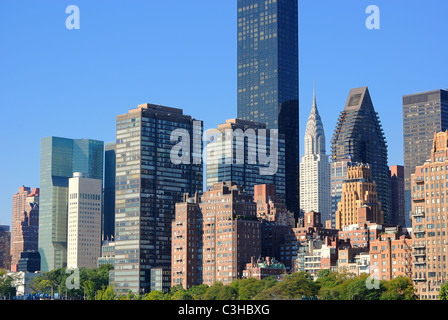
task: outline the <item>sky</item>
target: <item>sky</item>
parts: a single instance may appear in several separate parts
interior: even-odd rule
[[[0,0],[0,225],[11,225],[12,195],[23,185],[33,188],[39,186],[41,138],[51,136],[98,139],[107,142],[114,141],[116,116],[143,103],[150,103],[182,108],[184,113],[204,121],[206,130],[237,116],[237,0],[32,0]],[[430,90],[448,88],[447,29],[448,0],[339,0],[299,0],[300,141],[302,141],[313,98],[313,82],[316,81],[317,103],[325,128],[328,154],[331,140],[339,114],[344,108],[350,89],[368,85],[374,106],[382,123],[389,149],[389,165],[403,164],[402,96]],[[66,7],[74,4],[80,9],[80,29],[66,29]],[[374,3],[379,9],[379,29],[368,30],[366,8]]]

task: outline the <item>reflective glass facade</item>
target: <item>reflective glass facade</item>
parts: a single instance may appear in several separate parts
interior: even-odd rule
[[[106,143],[105,147],[104,176],[103,217],[102,226],[103,224],[103,233],[102,240],[111,240],[114,235],[115,227],[115,171],[116,161],[115,142],[111,143]]]
[[[223,182],[232,182],[243,189],[249,195],[254,195],[254,186],[264,184],[275,185],[278,198],[284,201],[286,192],[285,163],[285,142],[283,137],[276,134],[270,135],[270,130],[267,130],[265,125],[239,119],[232,119],[221,125],[216,129],[219,134],[214,136],[212,141],[207,138],[206,185],[207,189],[212,188],[215,184]],[[268,155],[276,153],[277,168],[275,174],[265,174],[260,169],[270,166],[261,161],[258,153],[260,145],[266,146]],[[265,141],[259,133],[259,129],[266,133],[266,139]],[[216,155],[221,155],[221,159],[211,159]],[[271,145],[277,149],[277,151],[271,150]],[[239,159],[240,154],[243,157]],[[228,133],[232,132],[233,136]]]
[[[82,172],[94,179],[103,179],[103,164],[104,142],[100,141],[85,139],[71,139],[55,137],[42,138],[41,145],[40,193],[39,234],[39,238],[38,242],[41,259],[41,271],[49,271],[66,266],[67,258],[67,226],[68,204],[68,180],[72,177],[74,172]]]
[[[171,223],[174,217],[176,203],[181,202],[184,192],[192,195],[203,190],[203,168],[202,161],[194,165],[193,154],[202,152],[202,137],[203,123],[183,114],[181,109],[145,104],[117,117],[116,144],[116,182],[115,225],[115,256],[114,287],[117,293],[125,294],[130,290],[134,292],[149,292],[155,288],[169,290],[171,282],[170,276],[171,260]],[[185,129],[191,137],[188,146],[190,151],[182,150],[191,159],[189,163],[174,164],[169,155],[178,141],[170,141],[171,133],[178,129]],[[152,269],[156,270],[157,274],[151,274]],[[195,146],[195,141],[200,143]],[[160,278],[160,274],[166,275]],[[162,279],[162,283],[156,279]]]
[[[351,89],[344,109],[340,114],[336,128],[331,143],[332,161],[338,161],[348,159],[355,163],[370,164],[372,178],[376,185],[379,201],[384,214],[385,223],[391,223],[391,218],[389,209],[390,205],[390,171],[388,163],[388,155],[387,144],[378,114],[375,110],[367,87]]]
[[[299,96],[298,73],[298,0],[238,0],[238,118],[266,124],[269,129],[278,129],[280,134],[284,134],[286,150],[285,160],[286,172],[286,204],[289,210],[298,214],[299,210]]]

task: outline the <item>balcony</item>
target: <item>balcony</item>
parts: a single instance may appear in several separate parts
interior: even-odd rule
[[[417,244],[412,247],[415,249],[425,249],[426,247],[426,245],[424,244]]]
[[[423,251],[414,251],[413,255],[415,256],[413,257],[421,257],[426,256],[426,253]]]
[[[422,196],[414,196],[416,197],[412,198],[412,201],[416,202],[423,201],[426,199]]]
[[[413,264],[416,265],[426,265],[426,261],[422,260],[423,261],[414,261]]]
[[[424,217],[425,215],[425,213],[423,212],[413,212],[410,214],[414,217]]]
[[[420,184],[424,184],[424,179],[422,178],[417,178],[413,181],[415,181],[415,183]]]
[[[424,276],[413,276],[412,279],[414,281],[426,281],[426,277]]]

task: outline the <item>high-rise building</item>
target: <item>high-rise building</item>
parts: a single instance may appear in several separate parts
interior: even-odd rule
[[[171,224],[174,217],[176,203],[182,201],[183,193],[194,194],[203,190],[202,137],[204,123],[184,114],[181,109],[149,104],[143,104],[125,114],[117,116],[116,133],[116,157],[115,248],[114,290],[119,294],[127,294],[129,290],[135,293],[152,291],[157,288],[168,290],[171,286]]]
[[[99,179],[90,179],[85,173],[74,173],[73,178],[69,178],[69,191],[67,245],[67,266],[70,268],[87,268],[89,269],[96,268],[98,259],[101,253],[101,226],[102,204],[102,185],[103,181]]]
[[[11,257],[10,253],[11,247],[11,236],[10,227],[6,225],[0,225],[0,269],[10,270],[11,268]]]
[[[440,286],[448,280],[447,270],[448,256],[448,197],[448,131],[435,133],[431,153],[431,158],[415,168],[411,177],[412,209],[413,253],[413,279],[416,292],[420,299],[437,300]]]
[[[106,143],[105,148],[104,175],[104,180],[103,203],[102,240],[106,241],[110,241],[114,238],[115,224],[115,191],[116,159],[115,142],[111,143]]]
[[[351,89],[344,109],[341,113],[331,142],[332,160],[337,161],[349,158],[352,162],[359,163],[370,164],[372,180],[376,183],[376,187],[378,194],[378,200],[384,213],[384,219],[387,224],[391,222],[389,206],[390,204],[390,175],[388,161],[388,153],[386,139],[380,121],[378,114],[375,110],[367,87]]]
[[[413,94],[403,96],[403,128],[404,150],[405,198],[405,210],[407,225],[409,228],[411,224],[410,216],[411,206],[411,174],[413,174],[416,166],[419,166],[431,157],[431,150],[435,133],[448,130],[448,90],[434,90],[432,91],[424,92]]]
[[[382,208],[382,204],[378,200],[377,190],[375,182],[372,179],[370,166],[362,164],[353,164],[347,168],[347,177],[343,184],[343,189],[341,199],[338,205],[338,209],[336,212],[336,229],[341,230],[344,226],[357,224],[359,223],[358,212],[362,207],[367,207],[369,212],[369,221],[381,224],[385,221],[384,220]]]
[[[12,225],[11,232],[11,271],[18,271],[18,265],[22,252],[27,251],[38,251],[38,238],[39,216],[39,188],[34,188],[31,192],[30,188],[22,186],[20,187],[18,192],[13,195]]]
[[[391,203],[390,207],[391,215],[391,224],[396,226],[399,225],[403,227],[406,227],[405,201],[404,178],[404,166],[395,165],[390,167],[391,173],[391,181],[390,179],[391,187]]]
[[[330,162],[331,178],[331,227],[335,228],[336,224],[335,215],[336,217],[336,212],[338,208],[338,203],[340,202],[342,195],[343,183],[346,179],[347,175],[347,167],[351,165],[351,161],[350,158],[343,159]]]
[[[176,205],[176,216],[172,226],[172,286],[181,285],[187,288],[192,285],[203,284],[212,285],[216,282],[220,282],[226,285],[230,284],[234,279],[242,277],[246,264],[250,262],[252,257],[259,257],[261,253],[261,223],[257,218],[256,204],[253,200],[253,196],[249,195],[234,183],[221,182],[216,184],[205,192],[200,198],[197,196],[189,198],[185,197],[183,202]]]
[[[295,213],[297,218],[299,211],[299,124],[298,29],[298,0],[290,0],[269,1],[261,0],[238,0],[238,40],[237,44],[238,66],[238,118],[266,124],[269,129],[278,129],[280,134],[284,134],[286,149],[286,204],[289,210]]]
[[[322,221],[331,220],[331,200],[330,177],[330,165],[328,157],[326,153],[326,142],[323,124],[317,108],[316,95],[314,90],[313,104],[306,128],[305,137],[305,153],[300,164],[300,209],[304,212],[312,212],[310,211],[321,212]]]
[[[207,130],[206,145],[206,189],[211,188],[217,183],[228,181],[234,182],[250,195],[254,195],[254,186],[262,184],[274,185],[276,187],[278,198],[285,199],[286,187],[285,156],[285,145],[283,136],[279,135],[277,131],[268,130],[264,124],[238,119],[231,119],[220,125],[215,129]]]
[[[39,202],[39,235],[38,242],[41,259],[41,271],[49,271],[60,268],[66,267],[67,261],[67,239],[68,195],[69,179],[72,177],[74,172],[83,172],[93,179],[103,180],[103,166],[104,142],[95,140],[85,139],[71,139],[56,137],[42,138],[41,145],[40,193]]]

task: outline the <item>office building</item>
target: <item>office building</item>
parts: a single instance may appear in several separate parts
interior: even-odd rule
[[[231,181],[242,187],[248,194],[253,195],[255,185],[267,184],[275,186],[278,198],[285,200],[286,190],[285,153],[285,143],[283,136],[279,135],[274,131],[268,130],[265,124],[257,123],[239,119],[231,119],[213,129],[207,130],[206,135],[206,188],[211,188],[217,183],[227,181]]]
[[[233,183],[222,182],[215,185],[204,193],[200,198],[196,196],[184,199],[184,202],[176,205],[176,217],[172,227],[173,237],[172,254],[172,286],[179,285],[188,288],[193,285],[202,284],[213,285],[216,281],[227,285],[237,278],[241,278],[248,262],[251,262],[252,257],[259,257],[261,253],[261,224],[257,217],[256,205],[251,196],[243,192],[241,188]]]
[[[38,251],[24,251],[22,252],[21,253],[20,258],[17,265],[17,271],[20,272],[26,272],[33,273],[40,270],[40,255]]]
[[[73,175],[74,172],[83,172],[93,179],[103,180],[103,166],[104,142],[95,140],[85,139],[71,139],[56,137],[42,138],[41,145],[40,193],[39,200],[39,235],[38,242],[41,259],[41,271],[49,271],[67,266],[67,249],[68,205],[69,199],[68,194],[69,180]]]
[[[286,203],[288,210],[294,212],[297,220],[299,212],[299,143],[299,101],[298,18],[298,0],[271,1],[259,0],[238,0],[238,30],[237,53],[238,118],[266,124],[268,129],[278,129],[280,134],[285,136],[286,155],[285,160],[286,174]]]
[[[86,174],[76,172],[69,180],[68,224],[67,239],[67,268],[83,268],[92,269],[97,267],[97,262],[101,252],[101,225],[102,203],[102,180],[98,179],[90,179]]]
[[[104,183],[103,200],[102,241],[108,241],[113,239],[115,230],[115,178],[116,173],[115,169],[116,165],[116,159],[115,142],[111,143],[106,143],[105,148],[104,175]]]
[[[416,166],[420,166],[431,157],[431,151],[434,137],[434,133],[444,131],[448,129],[448,90],[434,90],[432,91],[423,92],[403,96],[403,131],[405,190],[405,208],[407,227],[411,227],[411,220],[410,215],[412,203],[411,202],[411,174],[413,174]]]
[[[390,206],[391,214],[391,224],[393,225],[405,227],[407,226],[405,210],[405,192],[404,183],[405,185],[404,176],[404,167],[402,166],[395,165],[390,167],[391,175],[391,181],[390,179],[391,187],[391,202]]]
[[[306,128],[305,137],[305,153],[300,164],[300,209],[305,212],[315,211],[320,212],[323,221],[331,220],[331,200],[330,177],[330,165],[328,157],[326,154],[326,145],[325,134],[323,124],[317,108],[316,95],[314,90],[313,104]]]
[[[21,253],[25,251],[33,251],[38,250],[38,239],[39,217],[39,189],[35,188],[31,191],[29,187],[22,186],[13,196],[12,224],[11,229],[11,271],[18,271],[18,264],[21,257]]]
[[[415,168],[414,172],[411,176],[412,210],[413,252],[413,279],[416,292],[420,299],[429,300],[436,300],[442,284],[447,281],[447,265],[448,255],[447,251],[448,237],[447,229],[448,225],[448,142],[448,131],[435,133],[431,153],[431,158]]]
[[[130,291],[136,293],[147,293],[158,288],[168,292],[171,286],[171,226],[175,211],[175,204],[182,201],[183,193],[194,194],[203,190],[202,141],[203,123],[183,113],[181,109],[149,104],[143,104],[125,114],[117,116],[116,133],[116,159],[115,222],[115,256],[114,287],[116,294],[126,294]]]
[[[378,194],[378,200],[381,204],[384,215],[384,221],[391,224],[391,219],[389,207],[390,203],[390,175],[388,161],[388,151],[385,137],[378,114],[374,109],[370,94],[367,87],[351,89],[344,109],[341,113],[331,142],[332,160],[337,161],[349,158],[352,162],[359,163],[369,164],[371,169],[371,174],[372,180],[376,183],[376,187]]]
[[[376,185],[372,179],[370,166],[362,164],[353,164],[347,168],[347,177],[343,184],[343,189],[341,199],[338,205],[338,209],[336,212],[336,229],[341,230],[343,226],[357,224],[360,222],[358,213],[361,208],[366,208],[366,221],[375,222],[381,224],[385,221],[384,220],[382,208],[382,204],[378,200]]]

